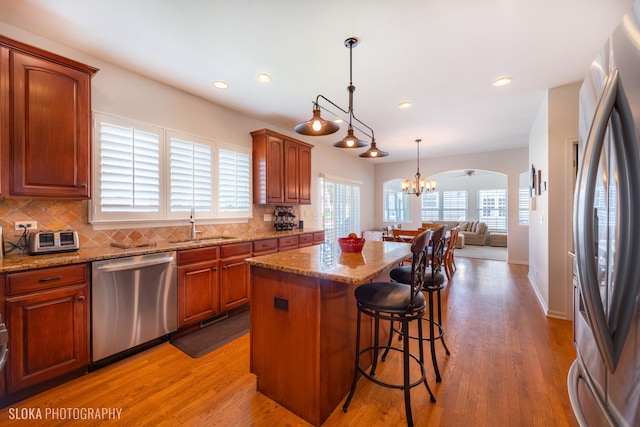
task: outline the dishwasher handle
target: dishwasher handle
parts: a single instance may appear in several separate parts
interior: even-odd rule
[[[150,266],[170,263],[174,261],[174,256],[138,262],[128,262],[109,264],[102,266],[97,267],[97,270],[104,272],[114,272],[134,269],[138,269]]]

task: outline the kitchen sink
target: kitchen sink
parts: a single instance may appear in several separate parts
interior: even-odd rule
[[[184,243],[208,243],[221,242],[232,239],[236,239],[236,237],[222,236],[210,236],[208,237],[204,236],[202,237],[198,237],[194,239],[191,238],[174,240],[170,240],[169,243],[175,244]]]

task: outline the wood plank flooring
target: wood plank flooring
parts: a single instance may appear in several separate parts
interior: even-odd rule
[[[526,278],[528,267],[496,261],[457,258],[458,269],[442,294],[446,340],[452,355],[446,356],[441,346],[437,344],[438,358],[443,381],[436,385],[430,361],[428,365],[429,382],[437,398],[437,403],[431,403],[423,386],[412,388],[413,421],[419,426],[576,426],[567,396],[566,375],[575,355],[572,344],[570,322],[545,317]],[[193,359],[166,343],[0,410],[0,426],[93,426],[106,425],[131,426],[308,426],[306,422],[256,391],[256,379],[249,371],[249,336],[247,335],[199,359]],[[402,392],[381,387],[361,379],[347,414],[339,406],[323,425],[328,426],[404,426],[405,422]],[[39,410],[44,418],[47,410],[69,409],[67,415],[74,410],[92,408],[113,408],[122,410],[119,420],[99,420],[41,419],[15,419],[28,410]],[[378,375],[401,377],[398,353],[379,365]]]

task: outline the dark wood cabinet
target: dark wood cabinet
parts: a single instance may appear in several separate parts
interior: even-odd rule
[[[255,204],[281,203],[294,204],[311,204],[311,150],[313,146],[303,142],[266,129],[251,132],[253,140],[253,192]]]
[[[249,303],[250,293],[250,266],[243,261],[251,256],[252,242],[244,242],[225,245],[221,246],[221,274],[220,279],[221,311],[228,311]]]
[[[302,234],[298,236],[298,247],[302,247],[311,246],[314,244],[314,238],[312,233],[308,233],[310,234]]]
[[[219,275],[220,264],[219,259],[219,246],[178,251],[178,317],[179,327],[187,326],[212,317],[220,313],[220,298]]]
[[[81,199],[90,197],[91,155],[91,78],[97,69],[60,56],[0,36],[0,114],[0,185],[3,195]]]
[[[298,166],[299,201],[298,204],[311,204],[311,185],[312,187],[311,178],[311,147],[307,145],[299,145]]]
[[[35,389],[42,384],[51,384],[52,380],[68,377],[72,373],[85,374],[89,361],[89,330],[90,296],[88,280],[88,265],[79,264],[7,274],[5,286],[5,308],[10,350],[6,368],[7,392],[9,394],[31,388]]]
[[[325,232],[323,231],[318,231],[313,233],[313,240],[315,245],[324,243],[325,241]]]
[[[278,242],[276,238],[271,238],[267,239],[257,240],[252,242],[252,255],[255,256],[263,255],[278,252]]]
[[[296,235],[292,235],[294,236],[286,236],[278,238],[278,248],[279,252],[284,251],[298,248],[299,240],[298,236]]]

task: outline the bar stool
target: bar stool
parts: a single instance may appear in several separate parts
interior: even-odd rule
[[[406,336],[411,339],[415,339],[421,341],[429,341],[434,371],[437,383],[442,381],[437,361],[435,346],[435,341],[440,339],[447,355],[451,355],[444,339],[444,329],[442,325],[441,302],[441,291],[444,287],[445,281],[444,275],[441,271],[443,264],[444,240],[446,226],[441,226],[434,230],[429,246],[430,268],[425,273],[425,277],[423,283],[423,291],[427,293],[428,297],[429,317],[423,317],[422,320],[429,323],[429,337],[426,338],[407,335],[400,330],[395,329],[392,323],[388,344],[389,347],[394,333],[395,332],[399,333],[399,340]],[[402,266],[391,269],[390,276],[393,281],[405,284],[411,284],[412,280],[411,272],[407,266]],[[381,359],[384,361],[388,353],[386,350]],[[434,306],[434,293],[436,300],[437,307]],[[437,308],[437,313],[433,312]]]
[[[400,323],[403,336],[409,336],[409,324],[417,320],[418,338],[422,340],[422,323],[420,319],[424,316],[426,309],[426,303],[422,291],[424,278],[428,261],[428,245],[431,235],[431,231],[425,231],[416,237],[411,246],[412,257],[411,272],[411,279],[408,285],[395,282],[376,282],[364,284],[357,287],[354,293],[356,299],[358,312],[357,319],[356,351],[354,375],[351,388],[342,410],[346,412],[354,394],[357,382],[360,374],[369,380],[379,385],[389,388],[404,390],[405,412],[408,426],[413,426],[413,420],[411,410],[410,390],[421,383],[425,385],[433,403],[436,400],[427,382],[424,365],[424,355],[423,346],[419,345],[419,358],[409,352],[409,340],[404,340],[402,348],[397,348],[390,345],[379,345],[379,320],[387,320]],[[385,354],[390,350],[401,352],[403,356],[403,384],[387,383],[374,378],[378,360],[378,354],[381,349],[385,349]],[[361,317],[363,314],[372,317],[374,321],[374,341],[372,346],[360,350]],[[367,373],[360,364],[360,355],[373,351],[372,367]],[[411,383],[410,374],[410,363],[412,359],[420,367],[421,377],[417,380]]]

